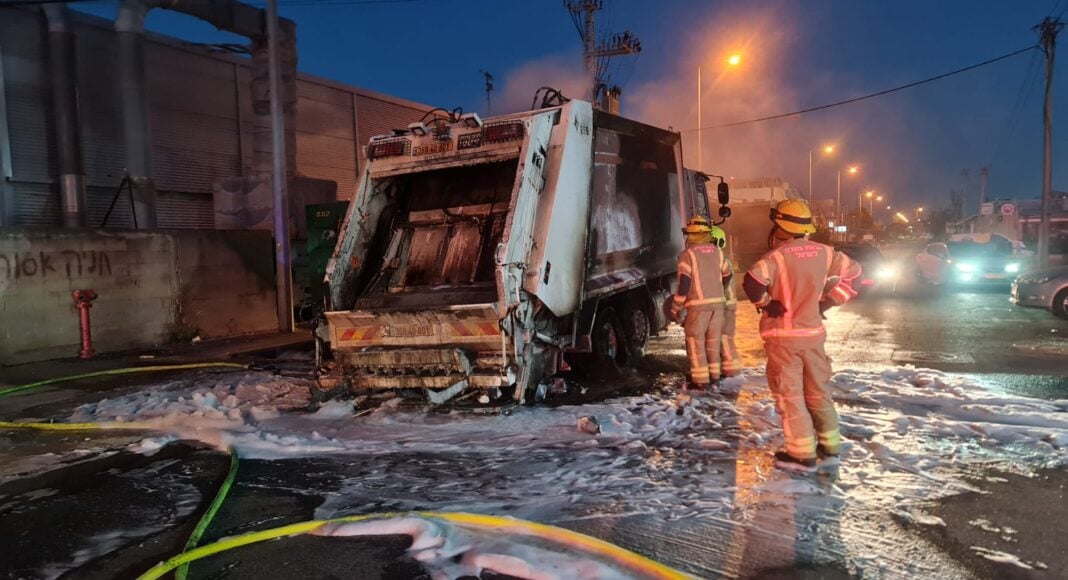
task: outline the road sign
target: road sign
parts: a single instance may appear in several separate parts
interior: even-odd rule
[[[980,211],[980,215],[992,215],[994,212],[994,204],[989,202],[981,205]]]
[[[1016,209],[1015,205],[1010,203],[1006,203],[1001,206],[1001,213],[1006,216],[1010,215],[1014,215],[1016,213]]]

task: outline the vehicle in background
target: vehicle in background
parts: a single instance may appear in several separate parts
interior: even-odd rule
[[[883,253],[873,244],[838,244],[836,249],[861,264],[863,270],[860,278],[854,283],[855,289],[861,295],[877,290],[895,291],[899,281],[900,269],[894,262],[885,257]]]
[[[628,366],[643,355],[648,340],[669,324],[662,306],[674,289],[678,255],[683,248],[682,227],[697,209],[703,178],[682,168],[681,135],[597,110],[587,102],[572,100],[543,105],[540,109],[482,120],[473,114],[425,119],[391,135],[372,138],[367,148],[368,160],[327,269],[328,309],[316,333],[320,367],[319,394],[352,391],[367,394],[400,395],[436,404],[463,400],[499,406],[536,400],[540,383],[557,372],[599,361]],[[727,185],[721,186],[723,204],[727,203]]]
[[[1060,266],[1028,272],[1016,278],[1012,285],[1010,301],[1019,306],[1043,308],[1062,318],[1068,318],[1068,266]]]
[[[949,250],[946,244],[941,242],[935,242],[927,245],[923,252],[915,256],[916,278],[925,283],[937,286],[944,285],[952,276],[952,261],[949,255]]]
[[[950,283],[967,286],[987,283],[1008,284],[1026,269],[1031,257],[1024,253],[1019,245],[1004,237],[992,234],[987,242],[982,243],[968,239],[947,242],[947,246],[952,265]]]

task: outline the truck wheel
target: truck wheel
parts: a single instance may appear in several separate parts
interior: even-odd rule
[[[591,338],[593,354],[603,363],[617,367],[625,363],[627,358],[626,341],[619,318],[613,308],[605,307],[597,312]]]
[[[1068,319],[1068,289],[1063,289],[1054,298],[1051,309],[1054,314],[1059,317]]]
[[[644,309],[638,308],[626,310],[623,323],[626,337],[627,337],[628,362],[633,362],[644,357],[649,340],[651,324],[647,314]]]

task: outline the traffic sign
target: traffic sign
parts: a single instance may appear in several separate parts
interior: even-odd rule
[[[1016,214],[1016,209],[1015,205],[1010,203],[1005,204],[1001,205],[1001,213],[1006,216]]]

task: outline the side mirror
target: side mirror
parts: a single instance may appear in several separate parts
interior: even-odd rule
[[[726,183],[721,181],[717,187],[717,192],[719,204],[723,207],[729,203],[729,185]]]
[[[719,208],[718,213],[721,218],[726,219],[731,216],[731,210],[729,206],[724,205]]]

